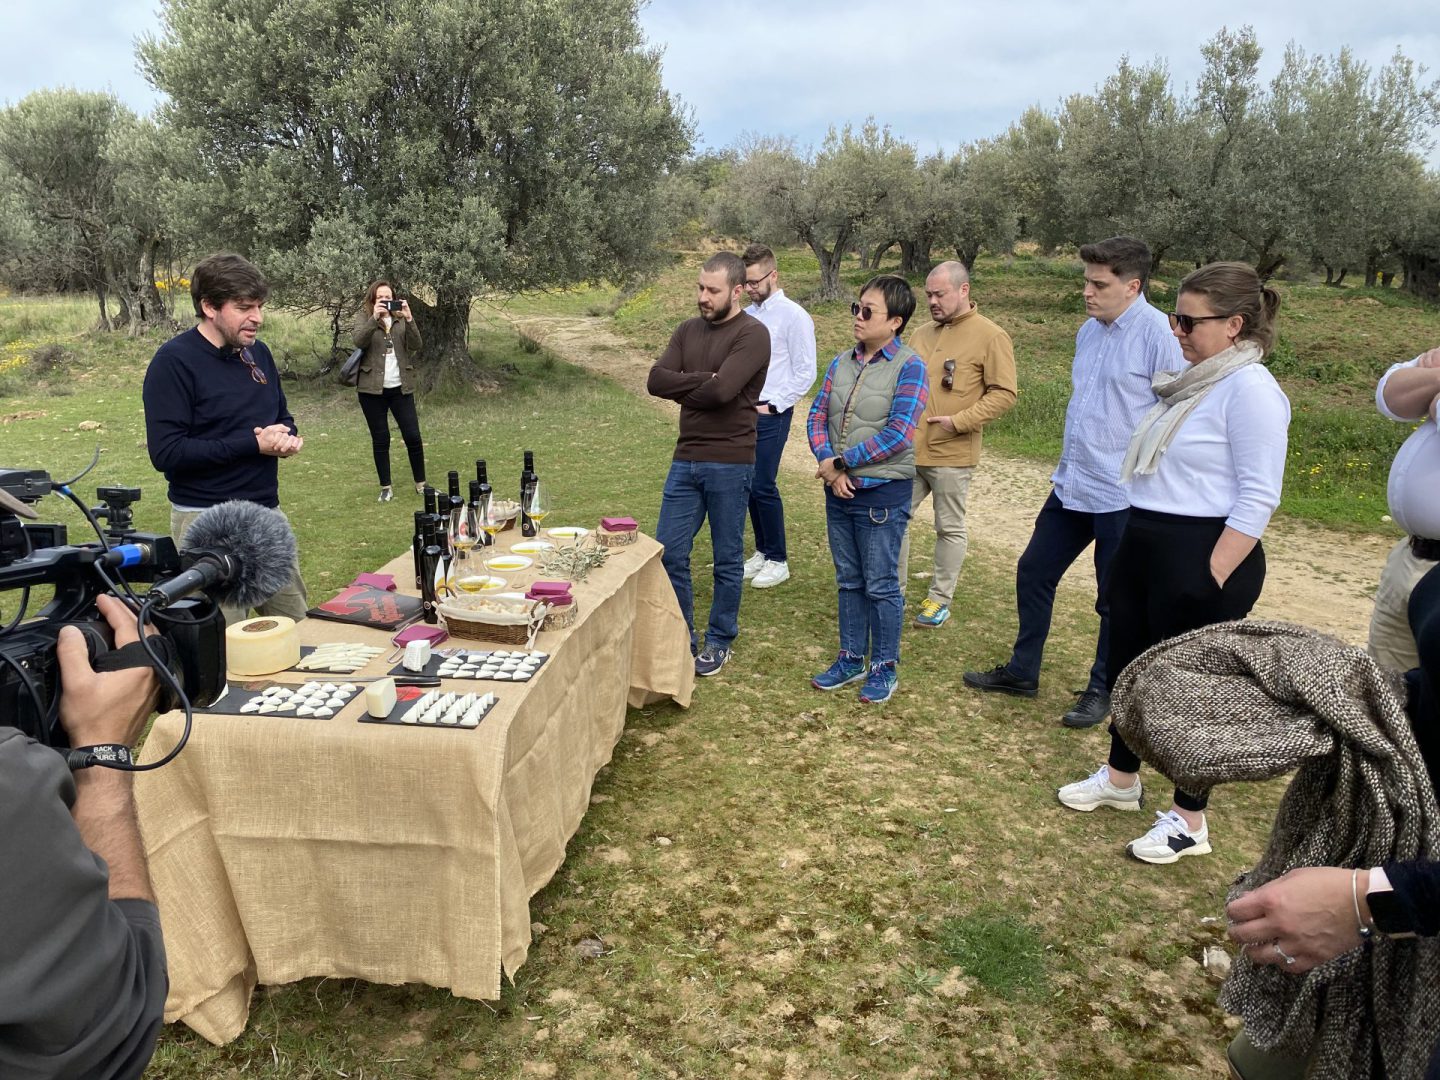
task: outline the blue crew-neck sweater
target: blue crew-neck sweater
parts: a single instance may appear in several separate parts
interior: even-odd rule
[[[247,351],[267,383],[256,382],[237,350],[216,348],[196,328],[178,335],[162,345],[151,361],[144,380],[143,393],[148,449],[153,466],[167,477],[169,502],[180,507],[205,508],[230,499],[248,500],[269,507],[278,507],[278,458],[260,453],[254,430],[283,422],[294,433],[298,431],[287,405],[276,366],[268,348],[258,340]]]

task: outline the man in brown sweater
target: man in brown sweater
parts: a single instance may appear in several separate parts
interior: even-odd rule
[[[656,538],[664,547],[663,562],[690,630],[697,676],[716,674],[728,660],[737,631],[742,588],[744,526],[755,457],[757,405],[764,384],[770,356],[769,333],[761,322],[743,312],[744,264],[738,256],[724,251],[709,257],[699,272],[697,302],[699,317],[682,322],[648,376],[648,393],[681,404],[679,438],[663,493]],[[703,649],[699,647],[694,625],[690,555],[694,537],[708,517],[713,555],[713,596]]]
[[[913,621],[917,627],[938,628],[948,620],[954,591],[967,549],[966,502],[969,486],[980,456],[983,427],[1014,407],[1018,391],[1012,340],[1004,330],[980,314],[970,295],[969,274],[962,263],[950,261],[939,264],[926,279],[925,293],[933,322],[915,331],[909,343],[926,363],[931,390],[914,448],[917,470],[912,497],[912,513],[930,494],[936,533],[933,575],[928,593]],[[908,534],[900,559],[903,588],[908,562]]]

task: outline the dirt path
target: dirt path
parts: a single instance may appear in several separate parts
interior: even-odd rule
[[[1325,630],[1357,645],[1365,642],[1374,587],[1392,540],[1377,536],[1356,536],[1309,525],[1278,521],[1266,532],[1267,583],[1254,615],[1289,620]],[[972,488],[968,515],[973,549],[982,556],[1016,559],[1028,540],[1036,513],[1048,493],[1049,467],[987,451]],[[678,405],[648,397],[645,388],[646,375],[653,358],[640,353],[610,329],[605,319],[597,317],[512,317],[500,312],[500,316],[565,360],[612,379],[658,408],[678,412]],[[783,462],[785,469],[811,477],[815,467],[803,437],[792,437]],[[1093,593],[1093,577],[1087,560],[1079,560],[1061,587]],[[916,516],[930,521],[928,502]]]

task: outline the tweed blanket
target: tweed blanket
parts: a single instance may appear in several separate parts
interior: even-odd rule
[[[1209,626],[1163,642],[1138,657],[1118,678],[1112,697],[1114,724],[1134,751],[1183,790],[1199,794],[1225,782],[1263,780],[1294,771],[1259,864],[1236,880],[1231,899],[1301,866],[1373,867],[1391,861],[1440,855],[1440,811],[1403,705],[1404,683],[1378,666],[1362,651],[1311,629],[1279,622],[1239,621]],[[1440,1029],[1440,939],[1394,941],[1379,934],[1372,941],[1297,977],[1276,966],[1254,965],[1242,952],[1220,994],[1224,1009],[1239,1016],[1256,1047],[1302,1055],[1313,1051],[1312,1078],[1420,1078]]]

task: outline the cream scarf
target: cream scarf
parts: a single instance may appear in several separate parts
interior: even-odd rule
[[[1260,347],[1251,341],[1240,341],[1232,346],[1179,372],[1159,372],[1152,378],[1152,388],[1160,399],[1142,419],[1132,437],[1123,464],[1120,479],[1123,484],[1137,474],[1150,474],[1155,472],[1163,455],[1188,416],[1212,388],[1231,373],[1262,359]]]

